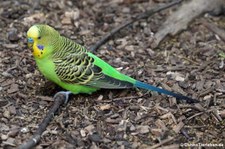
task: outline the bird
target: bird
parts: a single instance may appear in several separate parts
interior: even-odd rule
[[[100,89],[120,89],[139,88],[143,89],[157,92],[161,94],[165,94],[174,97],[179,100],[184,100],[190,103],[198,102],[198,100],[192,98],[187,96],[164,89],[142,82],[121,73],[109,64],[89,51],[83,46],[77,43],[66,37],[60,35],[60,33],[52,27],[46,24],[35,24],[28,29],[27,34],[27,43],[29,48],[31,48],[33,56],[36,62],[38,68],[43,75],[49,80],[55,83],[67,91],[62,91],[62,93],[66,95],[67,99],[70,93],[77,94],[82,93],[91,94],[96,91]]]

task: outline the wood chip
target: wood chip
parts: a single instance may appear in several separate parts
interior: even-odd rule
[[[225,110],[221,110],[220,112],[219,110],[219,115],[223,118],[225,118]]]
[[[16,83],[12,84],[8,90],[7,91],[9,94],[17,92],[19,90],[18,85],[19,84],[14,84]]]
[[[164,132],[162,129],[157,128],[153,128],[149,130],[151,131],[151,133],[157,138],[159,138],[163,136]]]
[[[149,132],[149,126],[145,125],[139,125],[136,127],[136,131],[139,133],[144,134]]]
[[[100,104],[99,109],[103,111],[105,110],[109,110],[111,107],[111,105],[110,104],[103,104],[105,105],[101,105]]]
[[[184,124],[181,120],[178,124],[173,127],[173,130],[176,132],[174,133],[179,133],[182,128],[183,128]]]
[[[157,119],[155,123],[156,126],[161,129],[165,131],[169,130],[168,129],[163,121],[159,119]]]

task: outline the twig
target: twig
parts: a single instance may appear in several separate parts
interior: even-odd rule
[[[176,138],[173,137],[169,137],[169,138],[161,141],[161,142],[150,147],[147,147],[147,149],[154,149],[159,147],[169,142],[170,142]]]
[[[198,113],[197,113],[187,118],[187,121],[189,121],[195,117],[199,116],[205,113],[206,112],[200,112]]]
[[[203,112],[204,111],[204,107],[203,109],[202,107],[197,105],[197,104],[193,105],[179,105],[179,108],[188,108],[196,110],[200,112]]]
[[[54,103],[50,110],[49,111],[46,116],[41,123],[38,128],[34,135],[33,135],[31,139],[30,138],[27,142],[23,143],[20,147],[19,145],[19,149],[29,149],[37,145],[40,140],[42,134],[45,130],[48,125],[54,116],[54,115],[61,105],[64,104],[66,96],[65,96],[62,94],[57,94],[54,98]]]
[[[166,4],[162,6],[160,6],[156,8],[154,8],[150,10],[145,11],[145,12],[138,15],[131,20],[122,24],[119,26],[115,28],[107,34],[100,40],[94,45],[90,47],[90,51],[94,51],[104,44],[111,38],[112,38],[112,36],[120,30],[137,21],[141,19],[145,19],[151,16],[156,13],[171,7],[178,4],[182,2],[182,0],[176,0],[178,1],[174,1],[170,3]]]
[[[23,72],[27,73],[26,74],[30,73],[26,70],[22,69],[20,65],[21,61],[26,57],[24,56],[26,51],[24,51],[21,53],[17,55],[21,58],[19,60],[18,58],[15,62],[15,65],[12,67],[6,70],[7,74],[8,73],[12,70],[16,69],[17,68]]]
[[[186,120],[189,121],[195,117],[199,116],[203,114],[208,114],[214,110],[215,109],[208,109],[208,110],[197,113],[187,118]]]
[[[189,136],[187,131],[185,130],[187,129],[182,128],[180,131],[180,133],[184,135],[188,140],[189,140],[193,139]]]
[[[124,100],[133,99],[140,98],[146,95],[141,95],[143,96],[134,96],[124,97],[120,97],[112,99],[112,101]]]

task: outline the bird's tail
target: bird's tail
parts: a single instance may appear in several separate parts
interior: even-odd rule
[[[139,81],[136,81],[134,85],[137,87],[144,89],[145,89],[158,92],[164,94],[169,95],[181,100],[185,100],[190,103],[194,103],[199,102],[198,100],[194,99],[191,98],[183,95],[179,94],[163,89],[147,84]]]

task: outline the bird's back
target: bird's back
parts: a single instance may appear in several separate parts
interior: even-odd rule
[[[123,74],[122,74],[106,62],[95,55],[87,51],[87,49],[79,44],[78,44],[67,38],[61,36],[61,42],[63,43],[58,42],[52,57],[56,67],[55,66],[56,74],[64,81],[70,83],[79,84],[96,87],[99,88],[129,88],[134,86],[135,79],[133,79],[130,77]]]

